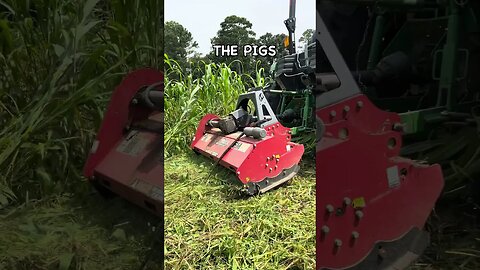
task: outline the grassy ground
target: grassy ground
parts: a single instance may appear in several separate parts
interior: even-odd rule
[[[431,239],[431,243],[423,255],[411,270],[448,270],[452,269],[473,270],[480,269],[480,231],[478,226],[480,214],[479,207],[474,203],[463,200],[452,201],[443,198],[438,202],[435,210],[432,214],[426,228],[430,231]]]
[[[161,269],[162,248],[160,242],[161,228],[152,229],[162,222],[159,219],[119,198],[105,199],[96,193],[83,196],[59,196],[0,211],[0,265],[0,269],[17,269],[21,270],[48,269]]]
[[[165,253],[166,269],[276,269],[314,269],[315,247],[315,172],[312,166],[313,162],[304,162],[301,172],[289,184],[258,197],[245,197],[237,187],[229,183],[235,179],[232,173],[222,168],[217,168],[210,179],[206,179],[212,167],[213,163],[205,158],[191,154],[182,154],[165,161]]]

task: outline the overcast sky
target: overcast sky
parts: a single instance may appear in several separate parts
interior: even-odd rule
[[[203,54],[207,54],[212,50],[210,39],[214,37],[220,28],[220,24],[227,16],[234,15],[247,18],[253,24],[252,28],[255,33],[257,38],[268,32],[275,34],[289,34],[283,22],[288,18],[289,10],[289,0],[200,0],[165,0],[165,21],[175,21],[181,24],[192,33],[194,40],[198,42],[199,46],[197,51]],[[303,32],[307,29],[315,29],[315,0],[297,0],[296,17],[297,24],[296,33],[296,38],[297,42]]]

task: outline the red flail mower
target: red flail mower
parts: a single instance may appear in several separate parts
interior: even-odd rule
[[[199,125],[192,143],[191,147],[196,153],[204,155],[216,161],[216,163],[234,172],[248,194],[252,195],[263,193],[288,181],[296,174],[299,168],[298,164],[304,152],[304,146],[291,141],[291,131],[279,122],[262,90],[254,90],[239,96],[235,111],[223,118],[211,114],[204,116]]]
[[[150,69],[141,69],[127,75],[113,93],[102,123],[92,147],[84,169],[84,174],[100,192],[112,192],[158,215],[163,215],[163,179],[164,175],[163,164],[164,148],[163,139],[164,129],[163,73]]]

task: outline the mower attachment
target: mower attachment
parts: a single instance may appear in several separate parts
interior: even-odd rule
[[[304,152],[304,146],[291,142],[291,131],[279,123],[262,90],[257,90],[240,95],[235,112],[224,118],[211,114],[204,116],[200,122],[191,146],[194,151],[212,159],[222,166],[235,172],[248,194],[252,195],[263,193],[288,181],[296,174],[299,168],[298,164]],[[248,113],[248,101],[253,101],[255,110],[253,114]]]
[[[145,208],[158,215],[163,215],[163,110],[163,73],[150,69],[141,69],[127,75],[113,93],[110,102],[99,131],[91,149],[88,159],[84,168],[84,175],[89,179],[91,183],[101,191],[110,191],[132,202]]]
[[[317,11],[317,38],[338,78],[335,88],[318,95],[316,102],[316,114],[318,126],[318,139],[316,153],[317,199],[317,269],[393,269],[405,269],[423,252],[429,241],[428,233],[422,230],[443,187],[443,176],[439,165],[429,165],[399,156],[402,145],[402,123],[398,114],[379,110],[360,90],[333,41]],[[322,78],[322,74],[318,74],[317,78]]]

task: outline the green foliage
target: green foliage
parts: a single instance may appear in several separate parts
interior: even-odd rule
[[[165,59],[166,68],[165,85],[165,155],[168,156],[187,150],[199,122],[202,117],[209,113],[221,115],[225,115],[233,111],[237,101],[238,95],[246,91],[247,85],[258,86],[263,86],[265,82],[263,78],[263,74],[261,70],[257,70],[257,75],[255,79],[247,75],[240,75],[225,64],[210,64],[202,63],[193,68],[204,74],[197,78],[190,73],[186,73],[172,60],[166,54]]]
[[[177,61],[181,67],[187,67],[187,58],[192,52],[193,54],[193,49],[198,47],[197,42],[193,40],[192,34],[185,28],[180,24],[176,22],[172,21],[165,22],[165,29],[164,33],[165,37],[165,54],[170,55],[168,56]]]
[[[117,199],[110,200],[108,204],[99,196],[88,196],[86,201],[68,196],[58,196],[54,198],[32,202],[0,211],[0,265],[0,269],[16,269],[20,270],[43,269],[137,269],[146,258],[151,242],[156,236],[152,233],[152,227],[147,224],[155,225],[158,220],[123,200]],[[160,258],[148,262],[149,268],[144,269],[160,269]],[[117,237],[121,233],[123,237]]]
[[[264,70],[269,71],[271,66],[274,62],[276,60],[288,54],[288,51],[284,46],[283,40],[288,36],[284,34],[278,34],[274,35],[270,33],[266,33],[258,38],[257,44],[262,45],[271,46],[275,46],[277,54],[274,56],[258,57],[258,58],[261,62],[261,66]]]
[[[299,40],[300,44],[299,45],[303,47],[304,46],[311,42],[314,32],[314,30],[312,29],[306,29],[302,34],[302,35]]]
[[[252,29],[252,23],[245,18],[233,15],[225,18],[221,24],[216,36],[211,39],[212,45],[239,45],[240,48],[244,45],[255,43],[255,33]],[[223,63],[232,64],[232,69],[241,74],[250,72],[255,69],[255,60],[249,56],[243,56],[240,51],[238,56],[230,56],[228,57],[216,56],[213,51],[208,57],[215,63]]]
[[[302,163],[303,170],[287,185],[255,197],[247,198],[234,186],[227,183],[234,180],[235,175],[223,168],[219,168],[207,179],[214,163],[201,156],[180,154],[165,161],[165,269],[227,269],[258,270],[315,269],[315,171],[311,163],[306,161]]]
[[[3,1],[1,12],[8,22],[2,23],[0,65],[0,206],[14,199],[38,198],[73,187],[82,180],[81,171],[93,137],[98,127],[110,93],[125,73],[138,67],[147,66],[162,68],[162,13],[163,3],[155,0],[141,1],[100,1],[96,0],[74,1],[11,1]],[[11,49],[5,45],[10,38],[5,29],[11,34]]]

